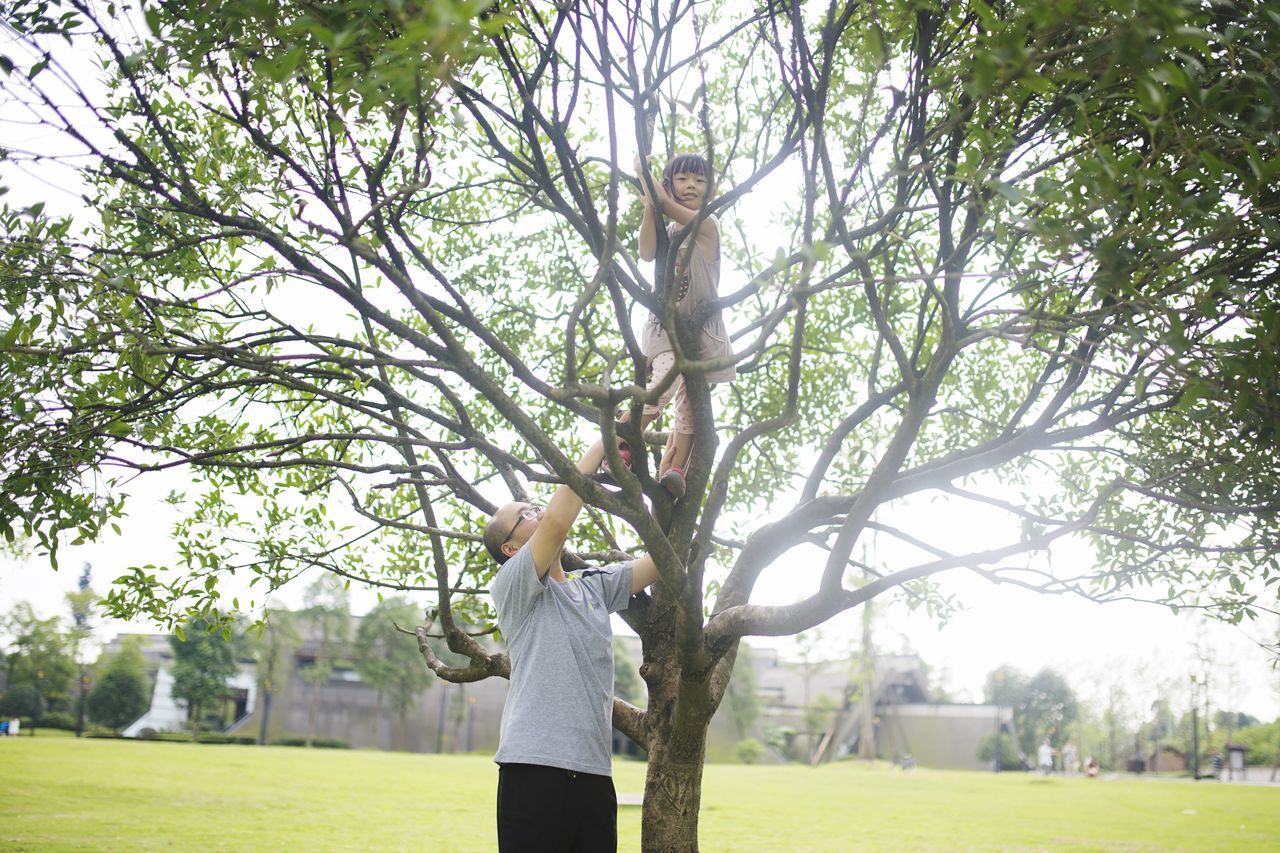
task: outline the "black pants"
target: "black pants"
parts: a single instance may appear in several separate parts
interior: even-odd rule
[[[617,800],[611,777],[536,765],[507,763],[500,766],[497,799],[498,844],[500,853],[615,853]]]

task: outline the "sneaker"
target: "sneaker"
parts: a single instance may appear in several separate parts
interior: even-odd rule
[[[675,467],[671,467],[661,476],[659,482],[674,499],[679,499],[686,493],[686,483],[683,471],[679,468]]]
[[[610,468],[607,460],[602,463],[600,474],[597,475],[597,479],[605,485],[617,486],[621,485],[614,476]],[[625,442],[621,442],[619,448],[619,455],[621,456],[625,466],[629,471],[631,467],[632,455],[629,447]]]

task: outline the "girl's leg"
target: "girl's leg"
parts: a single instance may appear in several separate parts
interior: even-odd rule
[[[660,416],[661,410],[665,407],[682,383],[679,378],[658,397],[654,404],[643,406],[640,427],[641,432]],[[674,353],[667,351],[654,357],[649,366],[649,380],[647,388],[652,389],[665,379],[666,375],[674,365]],[[623,457],[629,468],[632,452],[626,441],[620,439],[619,442]],[[619,423],[624,424],[630,422],[630,407],[617,419]],[[604,463],[604,470],[608,472],[608,464]]]
[[[691,434],[672,432],[670,436],[659,467],[659,476],[674,467],[682,472],[686,469],[692,450],[694,436]]]
[[[689,460],[694,442],[694,428],[692,408],[682,378],[676,381],[679,387],[675,395],[675,415],[673,428],[659,468],[659,481],[674,498],[681,498],[685,491],[684,472]]]

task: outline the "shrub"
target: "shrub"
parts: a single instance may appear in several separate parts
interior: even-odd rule
[[[753,764],[759,761],[764,752],[764,746],[757,738],[747,738],[738,742],[735,747],[735,754],[740,762],[746,764]]]
[[[1018,745],[1011,734],[1002,734],[1000,738],[1000,770],[1024,771],[1029,769],[1029,765],[1019,753]],[[994,757],[994,735],[988,735],[981,740],[977,756],[980,761],[987,763],[992,762]]]
[[[38,727],[42,727],[73,731],[77,728],[77,718],[71,713],[63,711],[46,712],[38,721]]]
[[[343,739],[329,738],[312,738],[311,746],[318,748],[328,748],[345,749],[349,748],[349,742]],[[295,737],[288,737],[274,740],[270,744],[280,746],[305,746],[306,742],[305,738]]]

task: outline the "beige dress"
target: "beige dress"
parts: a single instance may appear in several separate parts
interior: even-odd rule
[[[718,285],[720,269],[720,255],[718,248],[714,259],[707,259],[703,252],[696,249],[691,239],[679,249],[676,266],[677,274],[684,265],[685,255],[689,257],[687,271],[680,278],[676,309],[680,316],[687,321],[701,314],[703,308],[718,299]],[[705,320],[699,332],[697,359],[704,360],[732,355],[732,349],[721,310],[716,309]],[[650,313],[642,330],[641,341],[642,351],[650,361],[659,354],[673,350],[670,337],[657,315]],[[705,380],[710,383],[730,382],[736,375],[736,366],[731,364],[726,367],[705,373]],[[673,238],[681,226],[673,222],[668,225],[668,235]]]

